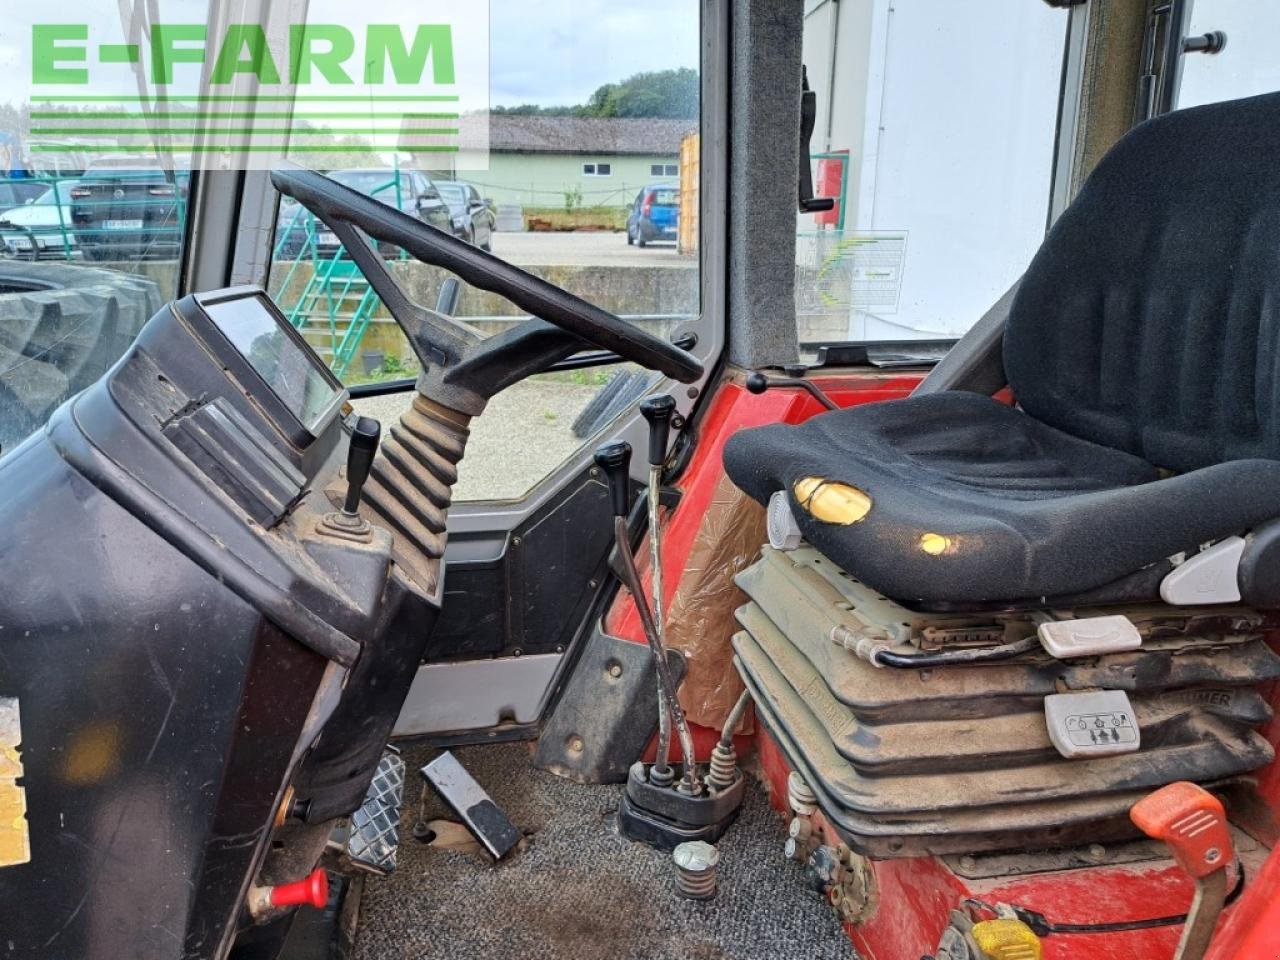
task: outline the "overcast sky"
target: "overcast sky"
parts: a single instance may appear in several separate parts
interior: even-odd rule
[[[527,103],[566,105],[584,102],[600,85],[643,71],[698,66],[700,0],[538,0],[491,0],[491,102],[506,106]]]

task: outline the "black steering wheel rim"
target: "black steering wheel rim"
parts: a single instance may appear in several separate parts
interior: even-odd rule
[[[281,194],[291,197],[342,237],[354,227],[373,239],[394,244],[422,262],[447,269],[472,286],[500,295],[531,314],[589,343],[687,384],[703,376],[703,364],[688,352],[547,281],[322,174],[296,166],[284,166],[272,171],[272,183]],[[394,297],[382,296],[394,315]],[[378,287],[374,276],[368,280]]]

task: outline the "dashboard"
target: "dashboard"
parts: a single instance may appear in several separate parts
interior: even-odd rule
[[[184,298],[160,310],[109,374],[58,410],[45,428],[0,460],[0,522],[11,535],[0,544],[0,581],[24,586],[0,596],[1,693],[19,701],[31,861],[0,871],[0,902],[17,903],[39,888],[43,908],[3,920],[15,956],[34,955],[55,934],[67,956],[171,957],[221,954],[263,918],[248,915],[248,890],[298,880],[315,868],[336,822],[361,805],[436,618],[439,603],[401,575],[392,555],[393,533],[374,518],[357,530],[329,522],[343,509],[349,441],[358,424],[345,389],[262,289],[242,287]],[[66,758],[82,739],[107,758],[87,775],[68,776]],[[66,856],[66,836],[84,838],[94,857]],[[109,952],[94,943],[110,930]]]

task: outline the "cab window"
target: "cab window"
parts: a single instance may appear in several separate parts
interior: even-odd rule
[[[686,182],[667,183],[662,236],[633,243],[633,198],[643,198],[654,165],[676,166],[682,153],[695,156],[700,120],[701,5],[697,0],[552,2],[547,5],[495,0],[489,6],[489,111],[432,107],[432,122],[457,133],[461,149],[455,153],[404,150],[375,155],[387,180],[397,176],[435,181],[445,197],[428,185],[429,204],[406,212],[665,337],[700,321],[700,257],[695,235],[678,244],[676,225],[691,214],[678,204]],[[655,383],[653,375],[624,364],[547,372],[505,390],[475,422],[454,499],[518,499],[635,405]],[[319,231],[304,218],[289,220],[285,203],[276,231],[270,290],[288,315],[356,396],[356,407],[390,425],[408,405],[412,391],[360,398],[360,392],[413,383],[419,363],[383,305],[347,276],[353,267],[343,250],[313,241]],[[464,286],[454,309],[457,318],[489,337],[524,319],[510,303],[485,291]],[[399,281],[418,303],[434,309],[449,273],[386,251]],[[662,44],[635,45],[635,19],[662,24]],[[561,51],[528,70],[529,49]],[[301,153],[294,159],[317,170],[324,166]],[[481,163],[472,162],[481,143],[488,145]],[[682,176],[700,176],[695,163]]]

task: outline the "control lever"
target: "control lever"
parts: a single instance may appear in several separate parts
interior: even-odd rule
[[[620,441],[603,445],[594,452],[595,462],[607,477],[612,508],[615,540],[624,585],[632,595],[654,660],[658,679],[659,723],[659,740],[670,743],[670,723],[674,721],[684,757],[683,774],[679,788],[682,792],[696,796],[702,792],[696,769],[694,746],[686,718],[676,696],[676,688],[667,655],[632,555],[627,520],[630,505],[629,474],[632,451],[628,443]],[[663,761],[660,749],[659,762]],[[655,764],[655,771],[662,773]]]
[[[349,517],[355,517],[358,512],[364,486],[368,478],[380,440],[381,430],[380,422],[372,418],[360,416],[357,420],[350,439],[347,458],[346,473],[348,486],[342,512]]]
[[[663,469],[666,458],[672,417],[676,406],[675,399],[668,394],[647,398],[638,406],[649,427],[649,469],[647,495],[653,617],[658,637],[658,645],[665,658],[665,625],[661,546],[660,501]],[[669,730],[664,738],[661,723],[656,761],[649,780],[661,786],[670,786],[673,777],[669,763],[670,740]],[[659,710],[665,714],[668,710],[660,689]]]
[[[1196,890],[1194,900],[1185,920],[1182,936],[1174,960],[1201,960],[1209,947],[1216,924],[1225,902],[1228,886],[1227,869],[1234,856],[1225,810],[1218,799],[1197,785],[1184,781],[1171,784],[1146,797],[1133,806],[1130,812],[1131,819],[1145,834],[1169,846],[1180,866],[1196,880]]]
[[[838,405],[810,380],[804,378],[807,368],[799,365],[785,367],[786,377],[770,377],[762,371],[754,371],[746,378],[745,387],[749,393],[760,395],[770,388],[791,387],[803,389],[825,408],[833,411],[839,409]]]
[[[358,514],[364,487],[369,477],[380,439],[382,425],[373,418],[361,416],[356,420],[349,442],[346,467],[347,488],[341,511],[328,512],[317,524],[317,532],[329,537],[360,543],[372,542],[373,535],[371,525]]]

